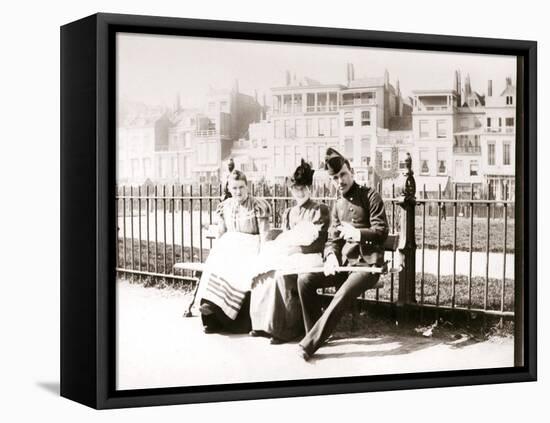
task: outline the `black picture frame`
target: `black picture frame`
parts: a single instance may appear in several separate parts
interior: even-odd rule
[[[533,41],[496,39],[234,22],[110,14],[99,13],[65,25],[61,31],[61,395],[96,409],[284,397],[530,381],[537,380],[536,338],[537,252],[536,178],[537,44]],[[517,365],[509,368],[453,371],[289,381],[118,391],[114,390],[115,306],[115,231],[109,229],[115,228],[115,57],[114,40],[117,32],[129,32],[319,44],[513,55],[517,57],[517,74],[516,223],[516,291],[515,360]]]

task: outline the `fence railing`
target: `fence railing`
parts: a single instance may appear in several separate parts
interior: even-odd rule
[[[514,316],[514,201],[475,199],[473,187],[469,199],[458,194],[456,186],[450,195],[444,196],[440,191],[436,198],[429,198],[424,189],[406,196],[393,185],[391,194],[383,197],[391,233],[403,232],[403,222],[409,222],[409,234],[400,233],[405,238],[404,249],[387,255],[403,255],[406,269],[397,277],[393,274],[382,276],[384,287],[362,294],[364,300],[445,309],[467,310],[502,316]],[[187,271],[173,271],[173,265],[178,262],[203,262],[207,257],[214,241],[206,235],[208,225],[215,223],[216,211],[222,192],[222,185],[176,186],[119,186],[116,191],[117,227],[117,273],[149,283],[196,282],[196,277]],[[266,199],[271,205],[270,225],[276,228],[281,226],[283,210],[294,204],[286,186],[261,184],[250,186],[251,195]],[[336,198],[336,190],[330,186],[316,186],[313,191],[313,198],[331,207]]]

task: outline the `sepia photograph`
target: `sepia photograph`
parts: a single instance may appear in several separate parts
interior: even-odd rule
[[[116,390],[145,389],[514,367],[514,357],[517,79],[517,56],[195,37],[117,32],[116,37],[116,224]]]

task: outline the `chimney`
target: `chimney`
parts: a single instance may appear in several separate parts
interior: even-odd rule
[[[467,96],[469,96],[470,95],[472,91],[471,90],[470,76],[471,75],[467,74],[465,84],[465,91]]]
[[[257,104],[258,101],[258,94],[256,88],[254,91],[254,99]]]
[[[354,76],[354,64],[352,63],[349,64],[350,68],[350,77],[351,81],[354,81],[355,77]]]
[[[457,102],[459,107],[462,107],[462,91],[461,78],[461,74],[460,69],[457,73]]]
[[[492,97],[492,80],[488,80],[487,95],[488,97]]]
[[[389,87],[389,73],[387,69],[385,69],[384,74],[384,85],[385,89],[388,89]]]
[[[346,66],[346,78],[347,84],[349,87],[351,80],[350,63],[347,63]]]
[[[290,86],[291,82],[291,74],[289,70],[286,70],[286,86]]]

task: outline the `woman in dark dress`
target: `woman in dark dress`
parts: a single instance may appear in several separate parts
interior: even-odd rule
[[[330,221],[330,214],[329,209],[325,204],[316,202],[310,198],[314,172],[309,164],[303,160],[290,179],[290,190],[297,204],[283,211],[282,233],[273,243],[285,238],[286,252],[293,263],[302,264],[306,263],[322,265],[322,254],[327,235],[327,231]],[[252,326],[251,336],[269,336],[272,344],[278,344],[298,339],[304,335],[304,326],[300,302],[297,289],[297,275],[277,276],[276,272],[270,272],[255,278],[252,286],[250,311]]]

